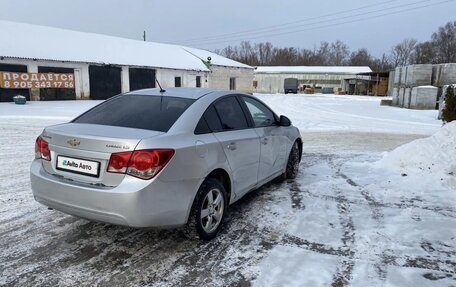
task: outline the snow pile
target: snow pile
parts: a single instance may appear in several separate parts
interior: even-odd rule
[[[447,124],[432,136],[423,139],[419,139],[399,147],[391,152],[384,154],[383,158],[373,165],[380,167],[385,167],[391,170],[400,172],[403,176],[410,175],[434,176],[443,179],[456,176],[456,121]]]

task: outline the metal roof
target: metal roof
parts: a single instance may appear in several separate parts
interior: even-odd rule
[[[257,74],[350,74],[369,73],[373,71],[370,68],[366,66],[260,66],[255,69],[254,73]]]

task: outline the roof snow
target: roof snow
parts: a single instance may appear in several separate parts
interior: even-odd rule
[[[187,47],[183,47],[186,51],[201,59],[202,60],[207,62],[209,57],[211,58],[210,62],[212,65],[223,66],[228,66],[253,69],[253,67],[249,66],[233,60],[227,58],[206,50],[199,49]]]
[[[277,73],[282,74],[350,74],[369,73],[373,71],[367,66],[261,66],[256,68],[255,73],[269,73],[273,74]]]
[[[0,56],[4,57],[75,62],[122,65],[202,71],[210,71],[204,63],[209,55],[212,59],[211,64],[224,66],[254,69],[244,64],[231,60],[207,51],[193,48],[184,47],[177,45],[141,41],[91,33],[81,32],[57,28],[5,21],[0,21],[0,27],[2,31],[2,41],[0,41]]]

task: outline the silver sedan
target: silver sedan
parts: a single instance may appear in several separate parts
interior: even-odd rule
[[[47,127],[37,139],[35,147],[35,159],[31,166],[31,185],[35,199],[46,206],[76,216],[91,220],[135,227],[173,227],[184,226],[187,235],[207,240],[214,238],[220,229],[228,206],[241,198],[250,191],[277,177],[294,178],[297,174],[302,151],[302,140],[299,132],[285,116],[277,116],[271,109],[258,99],[249,95],[235,92],[203,89],[174,88],[168,90],[150,89],[131,92],[114,97],[94,107],[68,123]]]

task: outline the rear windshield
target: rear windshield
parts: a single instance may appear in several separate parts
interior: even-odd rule
[[[182,114],[195,100],[191,99],[174,97],[166,97],[146,95],[138,95],[121,95],[108,100],[88,111],[72,121],[74,123],[84,123],[134,128],[158,131],[167,132],[176,121]]]

